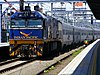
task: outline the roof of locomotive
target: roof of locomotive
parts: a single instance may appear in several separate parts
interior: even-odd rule
[[[24,18],[28,18],[26,19],[30,18],[32,18],[36,19],[34,18],[39,19],[46,19],[46,16],[42,13],[38,11],[33,11],[27,16],[25,16],[25,12],[15,12],[12,16],[11,14],[11,19]]]

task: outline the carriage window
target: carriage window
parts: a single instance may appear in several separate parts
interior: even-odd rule
[[[43,21],[41,20],[37,20],[29,19],[28,21],[28,25],[26,26],[31,27],[42,27]]]
[[[11,20],[11,27],[25,27],[25,20],[19,20],[21,19],[17,20],[13,19],[15,20]]]

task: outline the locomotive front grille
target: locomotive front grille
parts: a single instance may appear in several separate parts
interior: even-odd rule
[[[43,40],[10,40],[10,44],[15,44],[16,41],[16,44],[35,44],[35,41],[37,41],[37,44],[43,44],[44,43]]]

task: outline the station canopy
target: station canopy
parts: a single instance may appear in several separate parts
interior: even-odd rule
[[[87,0],[87,2],[94,15],[96,19],[100,20],[100,0]]]

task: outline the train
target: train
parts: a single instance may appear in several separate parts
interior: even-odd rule
[[[15,12],[15,13],[11,15],[10,20],[10,27],[9,31],[10,37],[9,35],[10,52],[10,56],[23,57],[39,57],[51,54],[65,51],[67,47],[70,47],[78,45],[83,43],[85,41],[83,40],[88,40],[90,42],[99,38],[100,38],[100,30],[95,28],[87,27],[89,28],[83,27],[79,27],[71,25],[69,24],[71,23],[66,23],[61,21],[54,17],[44,14],[38,10],[32,11],[31,11],[29,6],[25,6],[25,10],[22,12]]]

